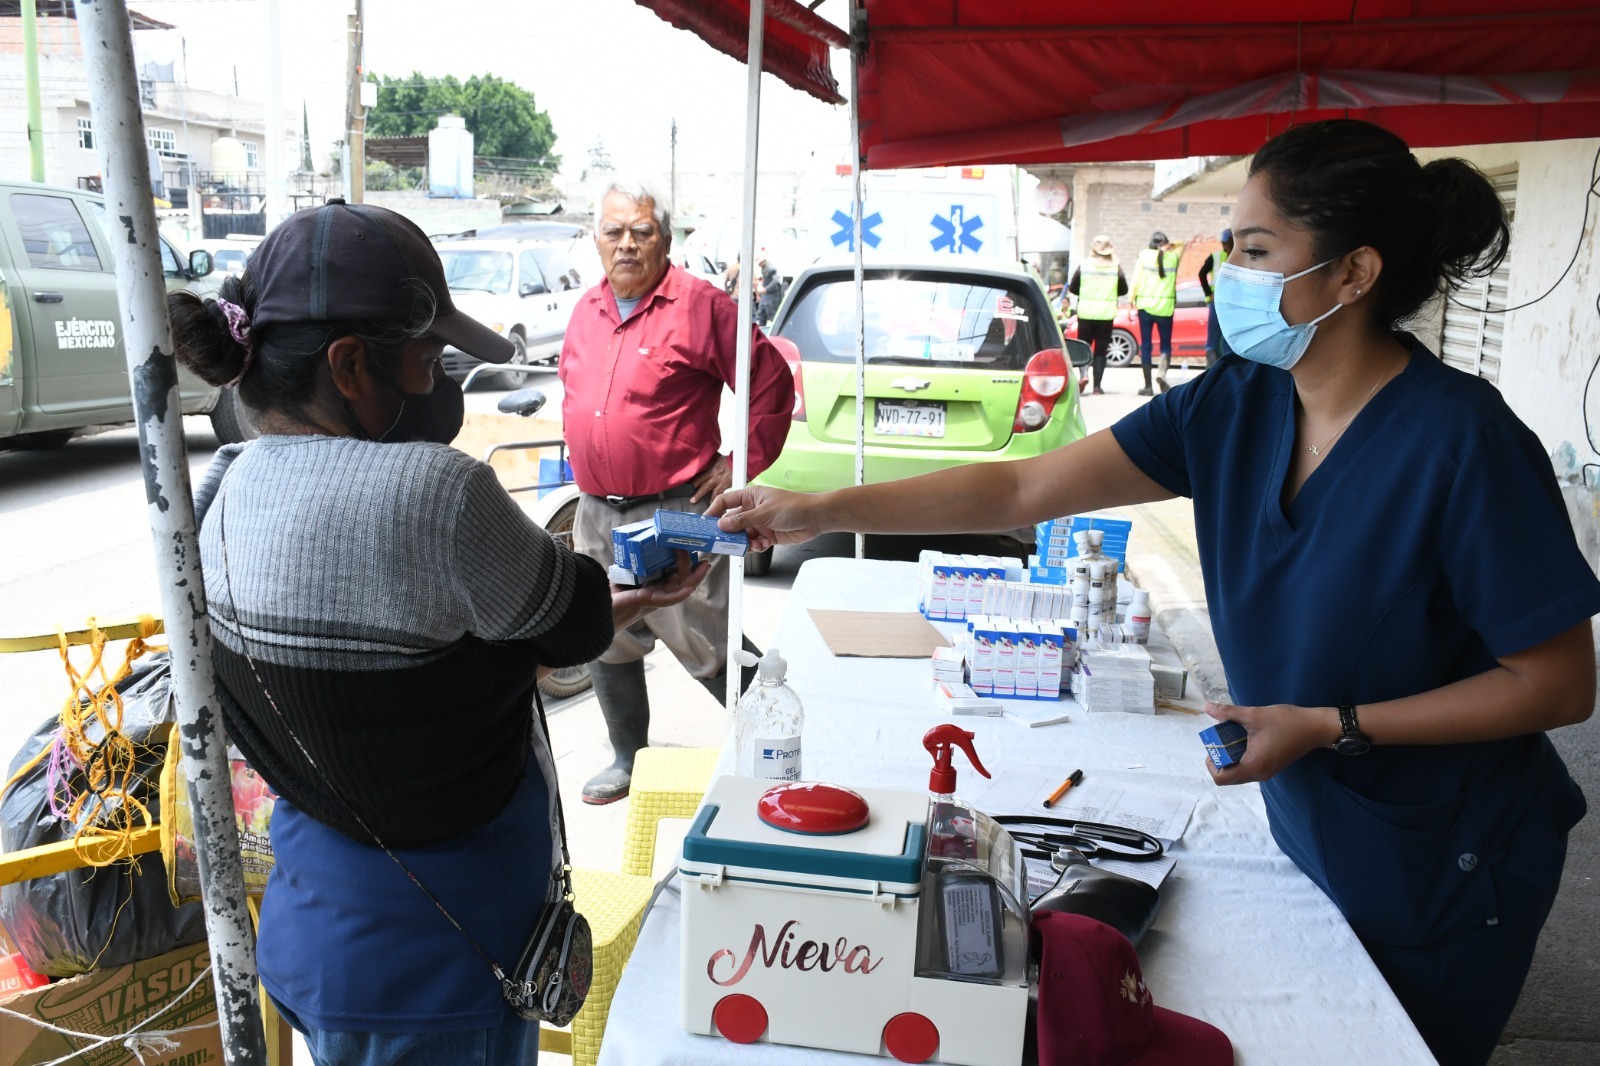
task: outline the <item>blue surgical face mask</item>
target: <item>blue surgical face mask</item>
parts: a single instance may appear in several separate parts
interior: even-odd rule
[[[1214,288],[1214,306],[1221,332],[1232,350],[1243,358],[1266,365],[1288,370],[1299,361],[1313,338],[1317,324],[1339,310],[1342,304],[1337,304],[1322,315],[1307,323],[1291,325],[1283,318],[1281,310],[1282,291],[1286,283],[1309,274],[1334,261],[1330,259],[1288,277],[1278,272],[1252,270],[1229,261],[1218,268]]]

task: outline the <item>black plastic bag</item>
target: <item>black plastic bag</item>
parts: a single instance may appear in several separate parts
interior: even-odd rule
[[[101,869],[83,868],[0,887],[0,919],[30,968],[43,975],[64,977],[147,959],[205,939],[203,911],[199,903],[174,907],[168,896],[167,879],[159,851]],[[173,715],[167,654],[154,653],[136,662],[130,676],[117,686],[123,700],[122,733],[134,744],[137,757],[129,792],[159,820],[159,778]],[[52,813],[47,784],[48,760],[41,760],[0,798],[0,848],[8,852],[72,839],[75,828]],[[53,742],[60,721],[53,716],[29,737],[7,770],[7,779]],[[104,738],[97,720],[86,725],[85,737],[95,743]],[[83,774],[77,772],[71,782],[74,792],[84,788]]]

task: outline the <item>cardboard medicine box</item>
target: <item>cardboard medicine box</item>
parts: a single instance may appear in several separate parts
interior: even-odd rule
[[[1212,762],[1220,770],[1239,763],[1246,751],[1248,735],[1245,729],[1236,722],[1230,721],[1223,721],[1202,731],[1199,735]]]
[[[40,1028],[27,1018],[77,1032],[115,1037],[157,1013],[160,1015],[140,1032],[174,1031],[197,1025],[202,1028],[174,1034],[177,1049],[145,1054],[147,1066],[197,1066],[224,1062],[212,978],[209,974],[189,989],[210,963],[208,944],[201,942],[148,960],[70,978],[28,991],[5,1001],[5,1008],[25,1018],[0,1013],[0,1066],[24,1066],[56,1060],[86,1047],[89,1042]],[[139,1059],[118,1040],[84,1051],[71,1061],[87,1066],[139,1066]]]
[[[645,520],[616,527],[612,531],[613,565],[631,569],[628,564],[628,545],[631,538],[640,533],[654,528],[653,520]]]
[[[721,530],[717,518],[691,513],[663,509],[656,512],[652,521],[658,539],[664,547],[706,552],[716,555],[745,556],[749,545],[748,535],[742,532],[731,533]]]

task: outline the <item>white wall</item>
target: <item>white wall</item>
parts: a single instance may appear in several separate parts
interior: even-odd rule
[[[1600,462],[1600,456],[1587,442],[1583,387],[1600,357],[1600,314],[1595,305],[1600,292],[1600,242],[1595,239],[1600,203],[1589,203],[1588,222],[1580,237],[1579,224],[1584,216],[1591,168],[1600,139],[1512,145],[1519,170],[1509,295],[1513,306],[1535,299],[1557,286],[1536,305],[1507,314],[1505,348],[1499,386],[1508,403],[1553,453],[1569,442],[1577,452],[1579,463]],[[1587,424],[1600,440],[1600,396],[1591,396]],[[1488,170],[1504,152],[1474,151],[1469,157]],[[1576,247],[1578,255],[1570,273],[1556,286]]]

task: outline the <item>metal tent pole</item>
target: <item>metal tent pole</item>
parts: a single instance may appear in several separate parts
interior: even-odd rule
[[[864,154],[860,149],[859,66],[865,43],[865,13],[859,0],[850,0],[850,68],[851,88],[849,104],[850,118],[853,192],[853,251],[856,322],[855,356],[856,378],[856,417],[854,485],[865,484],[865,406],[864,300],[862,171],[864,167]],[[865,536],[858,532],[855,536],[855,557],[861,560],[865,555]]]
[[[127,10],[124,0],[76,0],[88,77],[91,110],[101,159],[107,210],[118,239],[111,241],[125,345],[166,632],[170,638],[172,682],[183,753],[182,768],[191,801],[224,1056],[229,1066],[266,1066],[266,1052],[258,1000],[254,935],[251,930],[234,818],[225,736],[218,702],[171,333]]]
[[[732,487],[745,487],[748,477],[748,446],[753,314],[753,280],[755,276],[755,227],[760,115],[760,81],[763,61],[765,0],[753,0],[750,6],[747,58],[747,109],[739,288]],[[742,649],[743,628],[744,558],[729,557],[727,684],[725,703],[731,721],[740,692],[742,673],[735,654]]]

